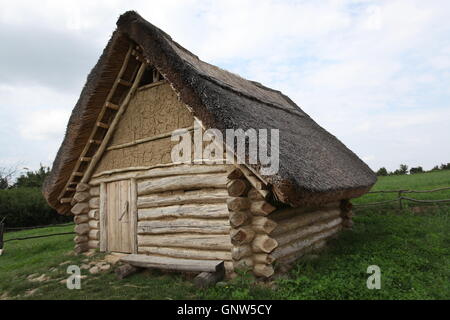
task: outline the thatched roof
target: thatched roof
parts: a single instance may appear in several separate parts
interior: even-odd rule
[[[223,131],[228,128],[241,128],[245,130],[252,128],[280,129],[280,168],[278,174],[264,177],[280,201],[294,206],[357,197],[367,192],[376,180],[374,173],[367,165],[335,137],[318,125],[291,100],[280,92],[246,79],[204,62],[174,41],[164,32],[145,20],[135,12],[130,11],[122,15],[117,22],[117,28],[99,60],[89,75],[84,88],[70,118],[64,140],[59,150],[50,175],[44,184],[44,194],[48,202],[61,213],[67,212],[70,208],[68,204],[60,204],[57,198],[68,179],[85,145],[110,88],[118,72],[131,40],[142,47],[144,57],[150,61],[170,83],[185,104],[189,105],[206,127],[217,128]]]

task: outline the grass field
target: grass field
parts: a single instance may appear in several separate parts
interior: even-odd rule
[[[314,259],[299,261],[288,274],[272,282],[252,284],[251,277],[243,275],[233,280],[206,290],[199,290],[192,286],[190,279],[185,275],[155,271],[147,271],[122,280],[117,280],[112,270],[92,275],[83,269],[82,290],[68,290],[63,282],[67,276],[66,269],[69,264],[80,265],[90,259],[100,259],[103,255],[99,253],[92,257],[76,256],[71,251],[73,247],[72,235],[68,235],[5,243],[5,252],[0,258],[0,298],[17,299],[450,299],[450,206],[434,206],[415,214],[409,209],[400,210],[382,207],[358,209],[354,218],[355,224],[353,230],[343,232],[339,238],[332,241],[327,249]],[[381,178],[374,189],[430,189],[450,185],[450,171],[407,176],[387,177]],[[72,231],[73,227],[63,227],[38,229],[5,234],[5,240],[15,237]],[[381,290],[369,290],[366,286],[368,265],[378,265],[381,269]],[[35,277],[45,275],[42,282],[33,282],[28,279],[33,273]],[[366,196],[356,202],[375,201]],[[450,198],[449,193],[443,193],[439,198]]]
[[[446,187],[450,187],[450,170],[442,170],[444,171],[439,171],[410,175],[387,176],[383,177],[378,177],[378,181],[371,191],[392,190],[414,190],[416,191],[437,189]],[[360,198],[352,201],[355,204],[363,204],[367,203],[394,199],[398,197],[398,193],[389,193],[385,194],[367,194]],[[427,200],[450,199],[450,190],[444,190],[431,193],[410,193],[406,195],[411,198]],[[405,201],[405,205],[418,205]],[[395,202],[392,206],[398,206]]]

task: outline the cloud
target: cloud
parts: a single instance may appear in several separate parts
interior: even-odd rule
[[[286,93],[314,119],[367,161],[374,170],[384,165],[392,170],[402,163],[430,168],[437,163],[450,161],[450,148],[442,148],[449,140],[450,62],[450,22],[447,15],[450,5],[447,1],[424,2],[417,0],[364,1],[354,0],[305,1],[243,0],[218,1],[210,0],[162,1],[132,1],[133,9],[171,35],[175,40],[207,61]],[[32,162],[53,157],[62,138],[69,114],[80,92],[86,76],[95,63],[113,31],[117,17],[130,8],[130,2],[117,0],[91,1],[43,1],[31,6],[29,1],[0,1],[0,36],[4,50],[0,51],[0,131],[4,136],[0,138],[4,153],[1,158],[23,157]],[[22,145],[18,152],[16,138]]]

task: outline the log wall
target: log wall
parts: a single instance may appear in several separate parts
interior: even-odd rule
[[[339,202],[326,204],[320,207],[304,208],[285,208],[276,210],[270,217],[277,223],[277,227],[272,231],[271,236],[278,242],[278,246],[271,254],[271,259],[277,261],[279,265],[284,265],[293,261],[314,250],[322,248],[325,244],[327,239],[336,235],[342,229],[344,220],[342,214]]]
[[[274,272],[272,264],[274,260],[270,260],[269,255],[278,245],[275,239],[270,236],[271,231],[276,227],[276,223],[266,217],[277,208],[266,201],[268,193],[264,184],[246,168],[242,166],[236,167],[233,166],[229,171],[227,188],[229,196],[227,203],[230,216],[230,224],[232,228],[230,234],[232,245],[232,255],[234,270],[242,269],[252,271],[254,275],[264,277],[270,277]]]
[[[74,251],[78,254],[87,251],[90,247],[90,226],[91,220],[89,216],[90,209],[89,204],[91,198],[89,185],[85,184],[78,184],[75,194],[72,201],[72,207],[71,212],[74,214],[75,230],[76,235],[74,239],[75,245]]]
[[[174,170],[167,170],[168,175],[137,180],[137,198],[138,218],[137,231],[138,253],[177,258],[207,260],[224,260],[227,271],[232,272],[231,255],[231,242],[229,236],[230,229],[228,213],[226,202],[227,197],[226,186],[226,165],[206,165],[210,172],[206,172],[204,165],[193,165],[187,170],[178,172]],[[186,171],[189,174],[181,174]]]

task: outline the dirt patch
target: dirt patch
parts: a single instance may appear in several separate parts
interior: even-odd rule
[[[50,277],[45,275],[46,274],[39,275],[41,276],[34,277],[35,274],[28,276],[27,279],[32,282],[44,282],[50,280]]]
[[[25,292],[24,296],[27,297],[33,296],[38,290],[38,288],[34,288],[36,289],[30,289]]]
[[[0,300],[9,300],[11,298],[8,294],[8,292],[5,292],[0,295]]]

